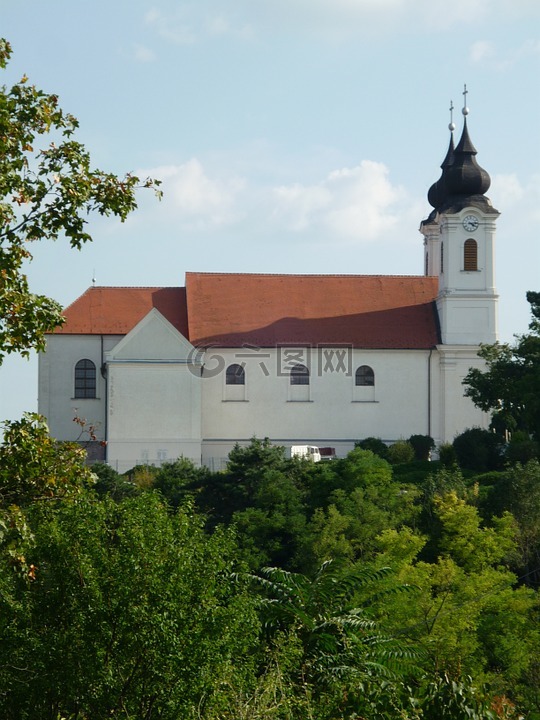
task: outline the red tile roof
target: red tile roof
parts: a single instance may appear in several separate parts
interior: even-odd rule
[[[162,314],[187,338],[188,328],[186,309],[186,289],[181,287],[149,288],[125,287],[92,287],[64,310],[65,323],[54,332],[58,334],[84,334],[125,335],[155,307]]]
[[[350,345],[361,348],[430,348],[439,342],[437,315],[434,301],[437,294],[437,279],[433,277],[326,275],[290,275],[186,273],[186,288],[91,288],[65,310],[66,323],[56,333],[67,334],[126,334],[155,306],[176,328],[196,346],[238,347],[246,344],[259,347],[271,347],[277,345]]]
[[[214,345],[224,347],[237,347],[246,343],[262,347],[305,344],[340,344],[363,348],[424,348],[433,346],[439,341],[435,302],[439,282],[433,277],[329,275],[277,275],[186,273],[186,282],[190,340],[195,345]]]

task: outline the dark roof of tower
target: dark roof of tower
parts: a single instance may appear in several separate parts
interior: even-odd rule
[[[441,165],[442,172],[440,177],[430,188],[428,192],[428,201],[435,209],[445,201],[447,194],[445,179],[445,173],[447,168],[453,163],[455,150],[454,145],[453,132],[451,132],[449,145],[447,153]]]
[[[465,207],[472,206],[489,213],[497,213],[490,201],[485,195],[491,184],[490,176],[478,163],[475,156],[477,152],[470,138],[465,116],[463,131],[457,146],[453,148],[453,138],[451,138],[449,148],[445,159],[441,165],[442,173],[438,181],[432,185],[428,193],[428,200],[431,206],[438,212],[458,212]],[[427,220],[432,220],[433,212]]]

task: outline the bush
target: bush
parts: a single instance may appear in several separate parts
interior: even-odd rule
[[[109,465],[106,463],[99,462],[92,465],[91,470],[96,474],[98,479],[94,487],[95,491],[101,496],[109,495],[115,502],[136,495],[138,490],[134,483],[127,478],[121,475]]]
[[[423,435],[417,434],[409,437],[408,441],[413,448],[414,452],[415,460],[429,460],[431,452],[436,446],[432,437],[428,435]]]
[[[413,447],[408,441],[403,440],[399,440],[388,448],[388,453],[387,458],[390,463],[394,465],[408,463],[413,461],[415,454]]]
[[[506,448],[506,458],[512,463],[518,462],[525,465],[529,460],[540,458],[540,444],[534,440],[526,433],[522,431],[516,431],[513,435]]]
[[[455,438],[453,442],[453,446],[457,456],[457,460],[461,468],[483,473],[492,470],[498,470],[502,465],[502,442],[494,433],[480,428],[473,428],[466,430]]]
[[[368,450],[372,452],[380,457],[384,459],[388,459],[388,446],[379,438],[372,437],[368,437],[355,443],[355,447],[361,448],[363,450]]]
[[[439,446],[439,460],[442,466],[450,468],[457,465],[457,457],[456,452],[453,445],[449,443],[444,443]]]

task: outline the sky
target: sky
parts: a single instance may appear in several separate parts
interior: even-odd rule
[[[493,180],[487,195],[501,214],[497,224],[496,273],[501,341],[527,331],[530,316],[525,291],[540,289],[540,3],[536,0],[299,0],[51,0],[0,0],[0,34],[11,42],[14,55],[0,82],[9,87],[26,74],[31,84],[59,96],[61,107],[79,119],[78,137],[91,153],[94,167],[120,174],[129,172],[161,179],[164,196],[160,203],[149,190],[138,194],[139,208],[123,223],[106,217],[89,221],[93,242],[77,252],[63,242],[36,244],[27,272],[32,292],[50,295],[67,307],[92,284],[120,286],[180,286],[186,271],[414,275],[423,274],[423,239],[417,228],[431,210],[426,197],[430,185],[438,179],[448,144],[451,101],[457,141],[462,129],[463,86],[467,84],[468,127],[480,163]],[[0,367],[0,420],[15,420],[37,409],[37,360],[9,356]]]

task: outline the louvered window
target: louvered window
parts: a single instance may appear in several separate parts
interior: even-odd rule
[[[477,253],[477,242],[472,239],[467,239],[464,244],[464,271],[477,271],[478,267],[477,260],[478,251]]]

